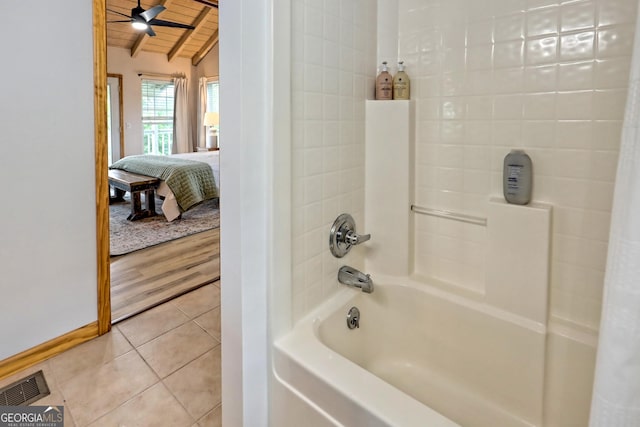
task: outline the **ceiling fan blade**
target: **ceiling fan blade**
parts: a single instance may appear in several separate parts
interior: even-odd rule
[[[111,21],[107,21],[107,23],[131,23],[131,22],[130,18],[129,20],[121,20]]]
[[[156,36],[156,34],[153,30],[150,25],[148,25],[145,31],[150,37],[152,37]]]
[[[152,20],[159,14],[166,9],[165,7],[161,5],[157,5],[139,14],[142,17],[148,22]]]
[[[155,19],[152,20],[148,22],[148,24],[153,25],[168,27],[178,28],[189,29],[195,29],[195,27],[187,24],[178,23],[174,22]]]
[[[109,9],[105,9],[108,11],[112,13],[114,13],[131,19],[131,16],[125,14],[114,10]]]

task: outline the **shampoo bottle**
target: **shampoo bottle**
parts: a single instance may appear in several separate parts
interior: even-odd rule
[[[393,77],[393,100],[408,100],[410,97],[410,81],[408,76],[404,70],[404,66],[401,60],[398,64],[398,70],[397,74]]]
[[[530,157],[522,150],[513,149],[506,155],[504,160],[503,181],[503,191],[505,199],[510,203],[514,204],[525,205],[529,203],[531,199],[532,185],[532,163]]]
[[[388,71],[387,66],[387,62],[383,62],[382,65],[381,71],[377,77],[376,80],[375,96],[376,100],[392,100],[392,84],[393,80],[391,75]]]

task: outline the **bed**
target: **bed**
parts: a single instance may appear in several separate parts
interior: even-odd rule
[[[219,194],[219,151],[208,151],[162,156],[144,155],[128,156],[113,163],[109,168],[123,170],[141,175],[152,176],[160,179],[160,184],[156,190],[157,194],[163,198],[162,208],[164,215],[168,221],[173,221],[192,207],[205,200],[217,198]],[[209,167],[203,167],[203,163]]]

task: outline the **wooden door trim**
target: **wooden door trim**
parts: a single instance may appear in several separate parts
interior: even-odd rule
[[[95,155],[96,216],[97,268],[97,291],[98,335],[106,334],[111,328],[110,275],[109,255],[110,251],[109,236],[109,197],[107,159],[108,155],[107,146],[107,126],[106,95],[107,77],[106,56],[107,52],[106,39],[106,0],[93,0],[93,29],[94,51],[94,121]]]

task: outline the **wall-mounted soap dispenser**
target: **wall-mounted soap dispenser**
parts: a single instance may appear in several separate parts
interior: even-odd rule
[[[523,150],[515,149],[505,156],[503,174],[503,191],[505,199],[510,203],[514,204],[525,205],[529,203],[531,199],[532,187],[532,160]]]

